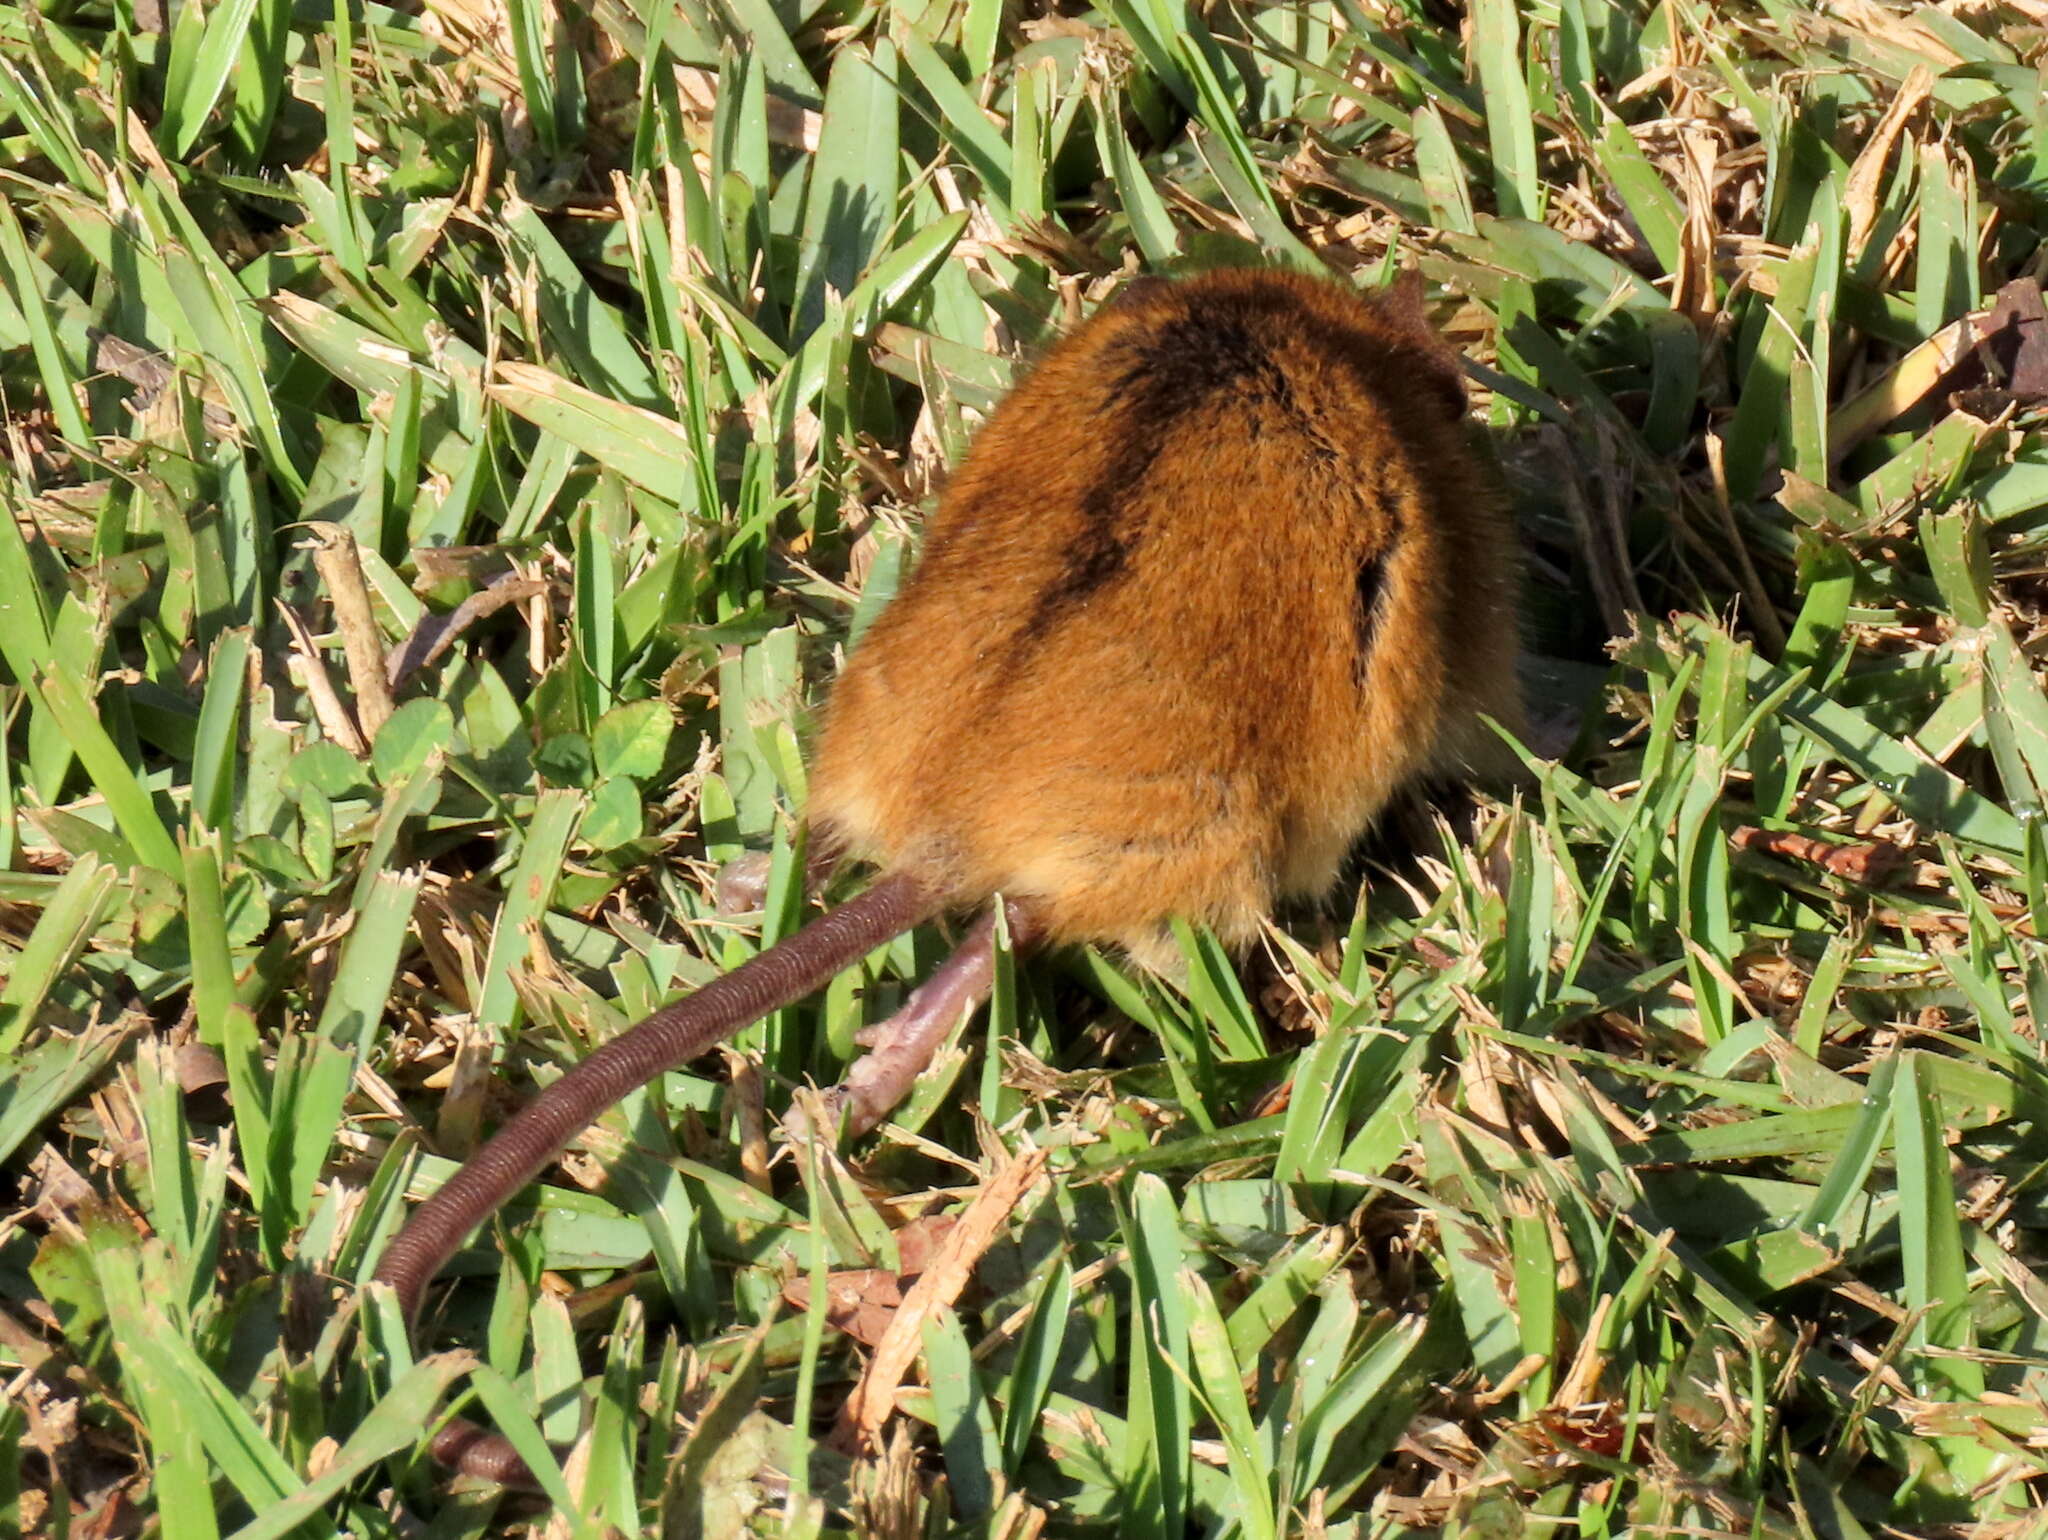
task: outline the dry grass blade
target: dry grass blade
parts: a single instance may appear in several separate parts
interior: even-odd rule
[[[1025,1194],[1039,1178],[1047,1161],[1045,1151],[1031,1147],[1005,1160],[988,1176],[898,1307],[858,1383],[842,1405],[834,1438],[847,1450],[870,1450],[895,1409],[895,1394],[916,1357],[925,1320],[935,1308],[956,1304],[982,1254],[1002,1231]]]

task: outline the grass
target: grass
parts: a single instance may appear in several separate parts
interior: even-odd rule
[[[1932,370],[1930,341],[2048,262],[2048,11],[2029,0],[1931,5],[1595,0],[1006,7],[991,0],[682,0],[664,7],[43,0],[0,16],[0,972],[0,1531],[57,1536],[811,1534],[2038,1536],[2048,1458],[2048,1083],[2037,1025],[2048,1000],[2048,703],[2040,676],[2048,491],[2038,394]],[[399,1218],[513,1104],[612,1031],[796,924],[804,727],[835,665],[913,560],[919,511],[1019,364],[1124,271],[1245,261],[1331,267],[1366,283],[1413,264],[1472,372],[1527,544],[1532,696],[1553,737],[1524,797],[1398,849],[1327,916],[1296,916],[1240,967],[1193,933],[1179,987],[1092,955],[1005,966],[994,1008],[873,1140],[765,1161],[761,1127],[937,960],[924,932],[621,1107],[456,1264],[415,1358],[389,1299],[360,1286]],[[460,1400],[535,1448],[558,1515],[448,1485],[419,1452],[425,1429]],[[749,849],[776,857],[759,923],[717,914],[714,870]],[[872,1357],[867,1396],[878,1442],[850,1460],[828,1434]]]

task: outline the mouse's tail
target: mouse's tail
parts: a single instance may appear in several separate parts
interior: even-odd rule
[[[395,1288],[407,1322],[415,1318],[426,1286],[466,1236],[531,1179],[573,1138],[621,1098],[665,1071],[689,1061],[763,1015],[803,999],[871,950],[935,913],[940,904],[923,884],[901,874],[884,877],[860,896],[821,916],[778,944],[603,1045],[528,1103],[418,1208],[383,1253],[374,1278]],[[434,1444],[438,1455],[459,1453],[463,1470],[518,1485],[526,1469],[502,1439],[465,1424],[446,1428]]]

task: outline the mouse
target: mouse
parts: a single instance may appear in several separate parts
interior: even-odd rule
[[[1334,277],[1249,268],[1131,281],[1045,353],[983,423],[929,518],[915,570],[854,648],[829,693],[812,757],[806,809],[813,876],[854,861],[880,873],[865,891],[599,1048],[522,1108],[409,1217],[376,1267],[413,1323],[427,1285],[463,1240],[616,1100],[773,1010],[798,1002],[899,933],[939,916],[976,916],[958,949],[884,1022],[824,1104],[842,1126],[860,1132],[885,1118],[944,1039],[989,993],[997,949],[1097,944],[1171,974],[1175,918],[1209,927],[1226,948],[1246,948],[1279,904],[1327,898],[1349,851],[1396,795],[1419,784],[1513,771],[1512,753],[1486,720],[1520,728],[1515,544],[1504,496],[1472,438],[1460,358],[1430,325],[1416,278],[1368,294]],[[530,1486],[531,1474],[503,1437],[453,1419],[434,1437],[432,1453],[470,1475]]]

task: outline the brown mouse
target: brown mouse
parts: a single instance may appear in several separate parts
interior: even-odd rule
[[[1468,440],[1458,358],[1429,330],[1413,284],[1368,298],[1335,283],[1278,271],[1228,270],[1178,282],[1138,280],[1055,347],[995,410],[944,493],[913,577],[861,642],[831,694],[811,774],[808,811],[814,847],[877,865],[885,874],[862,895],[604,1046],[535,1098],[413,1215],[377,1268],[412,1319],[426,1284],[463,1239],[616,1099],[773,1009],[798,1001],[893,935],[938,913],[986,910],[1000,893],[1013,943],[1103,942],[1156,966],[1173,957],[1169,920],[1180,915],[1241,947],[1280,900],[1325,896],[1349,847],[1405,784],[1500,761],[1501,746],[1480,715],[1518,725],[1513,543],[1499,496]],[[878,1122],[989,983],[993,925],[987,913],[963,947],[870,1041],[839,1093],[856,1128]],[[505,1440],[456,1421],[435,1439],[436,1455],[503,1482],[531,1480]]]

